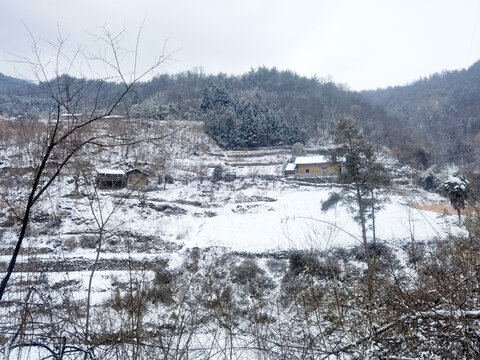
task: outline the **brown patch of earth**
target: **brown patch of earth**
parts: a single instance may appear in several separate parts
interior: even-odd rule
[[[431,202],[415,202],[417,203],[412,203],[411,206],[417,209],[431,211],[442,214],[453,215],[457,215],[457,211],[449,204],[447,203]],[[468,207],[464,210],[462,210],[462,214],[472,215],[474,210]]]

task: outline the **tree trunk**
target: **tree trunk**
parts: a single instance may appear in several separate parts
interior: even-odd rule
[[[374,264],[370,253],[367,236],[366,222],[366,218],[364,205],[359,184],[356,181],[356,195],[359,208],[359,215],[362,233],[362,238],[366,260],[367,266],[367,281],[368,293],[369,299],[372,299],[374,294],[374,285],[373,281],[374,271]]]
[[[371,193],[371,201],[372,223],[372,237],[373,245],[376,252],[376,246],[377,246],[376,241],[376,237],[375,214],[375,203],[374,190],[372,190]]]

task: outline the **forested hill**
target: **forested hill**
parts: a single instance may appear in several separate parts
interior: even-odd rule
[[[405,131],[394,117],[388,116],[383,109],[365,100],[359,93],[348,91],[331,82],[299,76],[293,72],[262,67],[239,76],[211,75],[189,72],[176,75],[162,75],[136,88],[134,105],[131,109],[131,114],[156,119],[168,118],[205,120],[206,130],[223,148],[236,148],[279,145],[290,145],[297,141],[303,142],[309,139],[327,137],[331,135],[338,120],[346,115],[356,118],[372,141],[378,144],[397,148],[400,156],[410,159],[418,149],[418,142],[411,133]]]
[[[477,62],[465,70],[443,72],[418,81],[410,85],[365,92],[361,93],[373,103],[384,108],[389,115],[397,117],[403,121],[404,125],[417,130],[432,144],[432,150],[436,161],[460,163],[466,164],[476,162],[480,159],[480,62]]]
[[[414,132],[405,129],[394,116],[390,116],[380,107],[366,100],[361,94],[344,89],[331,82],[300,76],[290,71],[280,71],[263,67],[239,76],[207,75],[197,72],[188,72],[175,75],[162,74],[147,82],[139,83],[122,103],[122,114],[134,117],[145,117],[153,120],[170,118],[205,121],[205,130],[224,148],[236,148],[281,145],[290,145],[297,141],[304,142],[309,139],[325,138],[331,136],[338,120],[348,115],[356,119],[372,142],[378,145],[392,148],[399,157],[423,166],[428,160],[424,146]],[[12,115],[35,115],[51,113],[54,103],[45,98],[41,90],[47,83],[6,91],[0,90],[0,113],[5,111]],[[102,85],[100,95],[88,89],[98,89],[98,80],[76,79],[65,75],[51,81],[61,83],[61,88],[69,89],[69,93],[81,97],[70,101],[77,107],[71,111],[86,113],[93,108],[99,108],[99,104],[93,106],[92,102],[99,99],[106,105],[121,89],[121,85],[109,83]]]
[[[23,80],[11,77],[5,75],[0,73],[0,91],[2,91],[14,89],[24,88],[33,85],[30,82]]]

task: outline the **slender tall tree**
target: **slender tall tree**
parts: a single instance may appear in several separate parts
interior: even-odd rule
[[[372,223],[372,239],[375,244],[375,210],[378,205],[376,195],[376,191],[380,188],[388,185],[390,181],[388,173],[385,167],[377,161],[373,147],[365,139],[360,129],[352,118],[344,118],[338,122],[335,134],[336,152],[337,157],[344,158],[343,170],[341,174],[341,178],[345,184],[352,184],[357,213],[356,217],[361,227],[362,239],[367,266],[367,281],[369,297],[373,297],[374,293],[374,285],[373,281],[375,266],[375,257],[370,248],[367,234],[368,226],[368,220],[371,219]]]

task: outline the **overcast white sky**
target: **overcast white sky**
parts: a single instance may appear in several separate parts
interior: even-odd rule
[[[368,89],[404,84],[436,72],[467,67],[480,58],[480,0],[297,0],[285,1],[277,0],[76,0],[0,0],[0,59],[11,58],[8,52],[31,57],[31,39],[25,28],[25,23],[37,38],[55,41],[58,28],[69,37],[68,44],[73,48],[81,43],[89,52],[98,52],[100,46],[89,33],[98,33],[104,24],[112,31],[127,30],[126,47],[133,50],[137,30],[145,19],[140,49],[141,66],[145,67],[153,61],[167,39],[167,50],[176,51],[173,61],[160,68],[160,72],[180,72],[200,67],[207,73],[240,74],[261,66],[289,69],[306,76],[330,77],[334,82],[346,84],[353,90]],[[0,60],[0,72],[13,76],[28,76],[23,68]],[[43,43],[43,55],[46,60],[50,55],[47,44]]]

